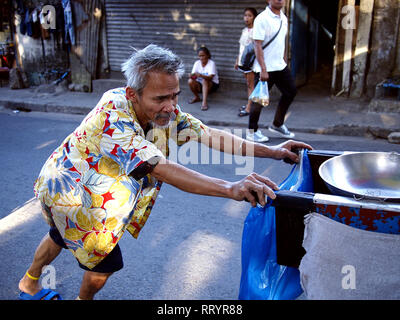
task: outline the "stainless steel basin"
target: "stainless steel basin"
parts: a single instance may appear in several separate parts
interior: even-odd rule
[[[333,194],[347,196],[351,196],[357,199],[375,199],[393,201],[400,201],[400,154],[393,152],[359,152],[357,153],[349,153],[334,157],[322,163],[319,169],[319,174]]]

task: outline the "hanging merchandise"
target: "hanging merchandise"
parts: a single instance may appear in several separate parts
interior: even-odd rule
[[[276,241],[275,209],[272,205],[270,199],[264,208],[258,206],[251,209],[245,221],[242,239],[242,271],[239,294],[239,299],[244,300],[291,300],[295,299],[301,295],[303,291],[300,282],[300,274],[297,268],[277,264]],[[301,154],[299,164],[295,165],[290,174],[280,186],[280,190],[287,190],[309,192],[313,192],[312,169],[305,149]]]
[[[32,37],[36,39],[41,37],[40,36],[41,31],[40,29],[40,25],[39,16],[38,18],[39,13],[37,9],[35,8],[34,8],[31,15],[32,19]]]
[[[49,39],[50,37],[49,27],[48,27],[50,24],[48,18],[49,18],[48,15],[50,11],[46,12],[42,9],[39,14],[39,21],[40,19],[42,38],[45,39]]]
[[[73,24],[72,13],[70,0],[62,0],[62,5],[64,9],[64,13],[65,33],[65,42],[69,44],[69,40],[72,45],[75,45],[75,34]],[[68,38],[69,35],[69,39]]]

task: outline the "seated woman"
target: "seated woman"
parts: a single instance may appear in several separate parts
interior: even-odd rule
[[[202,47],[198,49],[198,55],[199,59],[194,64],[188,82],[190,88],[194,95],[194,97],[189,103],[193,103],[201,101],[199,96],[202,92],[202,99],[203,101],[201,110],[206,111],[209,107],[207,102],[208,94],[217,90],[219,86],[219,79],[217,70],[215,62],[211,59],[211,55],[209,51],[206,47]]]

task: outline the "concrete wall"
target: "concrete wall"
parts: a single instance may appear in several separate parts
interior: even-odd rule
[[[371,39],[369,67],[366,83],[366,93],[369,98],[373,97],[375,93],[375,88],[377,84],[389,77],[391,77],[396,68],[399,68],[399,52],[398,54],[399,48],[397,46],[398,42],[397,40],[399,32],[399,20],[400,0],[375,0]],[[397,59],[397,66],[396,63],[396,57]]]

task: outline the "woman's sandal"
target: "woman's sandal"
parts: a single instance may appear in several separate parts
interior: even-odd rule
[[[194,103],[199,102],[202,100],[200,98],[196,97],[195,96],[192,100],[188,101],[189,104],[193,104]]]
[[[201,110],[204,111],[208,110],[209,108],[209,106],[207,105],[202,105]]]
[[[238,115],[240,117],[248,116],[250,113],[244,110],[241,110]]]

